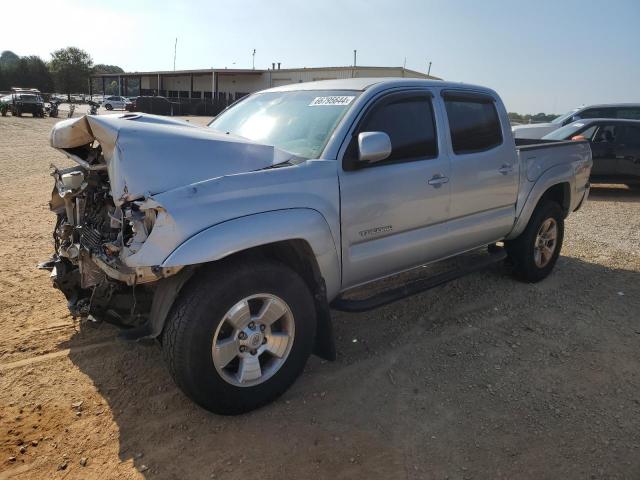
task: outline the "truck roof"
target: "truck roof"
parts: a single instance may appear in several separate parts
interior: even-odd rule
[[[640,107],[640,103],[609,103],[605,104],[594,104],[584,105],[573,110],[583,110],[588,108],[592,108],[615,107]]]
[[[264,90],[270,92],[278,92],[308,90],[350,90],[363,91],[375,86],[379,87],[424,86],[431,86],[441,88],[461,88],[477,90],[481,90],[494,93],[493,91],[485,87],[469,84],[437,80],[413,78],[385,77],[363,77],[359,78],[353,78],[317,81],[293,84],[276,87]]]

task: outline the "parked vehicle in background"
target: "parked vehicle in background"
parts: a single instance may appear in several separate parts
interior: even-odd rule
[[[571,123],[543,137],[543,140],[586,140],[590,142],[593,160],[593,165],[590,178],[593,183],[622,183],[637,189],[640,185],[640,120],[588,119]]]
[[[11,95],[7,95],[0,97],[0,113],[2,116],[6,116],[8,111],[9,111],[9,105],[11,101]]]
[[[89,114],[92,115],[97,115],[98,113],[98,109],[100,105],[98,102],[92,101],[90,100],[87,102],[90,108],[89,110]]]
[[[136,99],[135,107],[136,111],[146,113],[169,116],[176,115],[182,115],[188,112],[183,111],[183,106],[177,102],[172,102],[165,97],[157,96],[141,96]],[[187,110],[186,106],[184,110]]]
[[[24,113],[30,114],[34,117],[44,117],[44,101],[38,89],[20,88],[13,88],[9,108],[13,116],[20,116]]]
[[[122,109],[126,109],[126,107],[130,102],[126,97],[118,96],[108,96],[103,100],[102,105],[106,110]]]
[[[604,118],[635,119],[640,121],[640,104],[629,103],[625,104],[609,104],[585,106],[578,108],[558,117],[549,123],[530,124],[514,126],[512,130],[515,138],[522,138],[539,139],[559,128],[581,119]]]
[[[273,400],[295,382],[312,351],[326,359],[335,359],[330,310],[365,311],[425,290],[510,257],[515,275],[526,282],[538,282],[550,274],[561,251],[565,218],[586,201],[592,156],[588,142],[514,142],[505,108],[495,91],[482,87],[431,80],[354,78],[288,85],[249,95],[219,115],[207,128],[153,115],[88,116],[58,123],[51,133],[51,144],[78,163],[77,167],[54,171],[55,187],[50,205],[56,216],[54,258],[41,266],[51,269],[54,285],[65,294],[73,316],[91,316],[131,327],[123,333],[129,339],[160,338],[168,367],[181,390],[203,407],[222,414],[243,413]],[[457,268],[361,299],[349,298],[350,289],[423,265],[472,251]]]
[[[45,109],[47,114],[52,118],[57,118],[59,114],[59,106],[61,102],[58,98],[54,97],[52,97],[49,102],[49,106]]]
[[[135,97],[131,99],[130,98],[130,103],[125,106],[125,110],[131,112],[138,111],[137,108],[137,98],[139,97]]]

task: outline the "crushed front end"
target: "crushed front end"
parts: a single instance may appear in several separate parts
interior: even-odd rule
[[[160,334],[163,319],[180,289],[199,265],[163,266],[174,250],[196,233],[226,219],[226,213],[210,207],[222,177],[261,170],[290,160],[291,154],[275,148],[193,125],[179,120],[151,115],[126,113],[113,115],[91,115],[59,121],[53,128],[50,139],[51,146],[75,162],[76,166],[64,169],[54,168],[52,174],[55,180],[50,206],[56,217],[54,232],[55,251],[53,257],[41,266],[50,270],[55,287],[64,292],[73,316],[90,317],[130,326],[149,326],[145,337]],[[208,181],[208,190],[201,185]]]
[[[153,228],[158,212],[156,208],[144,208],[144,201],[129,202],[120,207],[116,207],[111,196],[108,176],[105,169],[73,167],[61,170],[55,168],[52,174],[56,181],[49,208],[56,214],[56,222],[53,234],[55,249],[54,257],[43,266],[50,268],[54,286],[65,294],[72,315],[83,317],[91,316],[117,323],[134,326],[144,322],[150,310],[156,281],[177,272],[180,268],[142,267],[130,267],[123,261],[127,257],[138,252]],[[100,155],[99,148],[93,151],[96,156]]]
[[[73,316],[102,320],[128,327],[143,326],[149,317],[158,281],[179,272],[181,267],[164,268],[160,266],[133,266],[126,264],[144,245],[160,216],[166,218],[166,212],[151,199],[128,200],[114,203],[107,166],[100,143],[93,141],[79,147],[60,149],[80,165],[60,170],[52,166],[55,183],[49,207],[56,215],[53,237],[55,250],[51,260],[41,263],[39,267],[50,270],[54,286],[63,292],[68,302],[69,310]]]

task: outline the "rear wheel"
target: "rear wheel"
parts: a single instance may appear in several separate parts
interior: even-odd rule
[[[105,106],[106,110],[110,110],[109,111],[113,110],[113,106],[110,104],[106,104]]]
[[[526,228],[518,238],[504,243],[514,267],[514,274],[518,279],[529,282],[537,282],[547,277],[551,272],[557,260],[562,246],[564,231],[564,217],[562,209],[555,201],[543,201],[536,208]]]
[[[213,270],[197,274],[184,288],[171,311],[162,338],[163,354],[175,381],[187,396],[206,409],[218,414],[240,414],[259,407],[275,399],[291,385],[302,371],[311,351],[315,335],[316,317],[312,295],[300,276],[281,263],[263,260],[252,262],[230,262]]]

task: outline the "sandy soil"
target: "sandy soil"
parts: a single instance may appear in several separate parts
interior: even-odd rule
[[[334,314],[339,360],[332,363],[312,358],[303,376],[278,402],[251,414],[232,418],[215,416],[195,406],[174,386],[162,362],[158,346],[118,343],[113,326],[78,324],[68,315],[63,296],[51,287],[47,272],[37,271],[34,265],[51,254],[53,217],[46,208],[53,182],[48,174],[48,163],[66,164],[65,157],[48,147],[47,135],[55,119],[0,118],[0,328],[0,478],[102,478],[223,479],[320,478],[440,479],[525,478],[640,478],[640,195],[621,187],[594,188],[590,202],[568,221],[564,252],[552,276],[536,286],[516,283],[501,266],[367,314]]]

